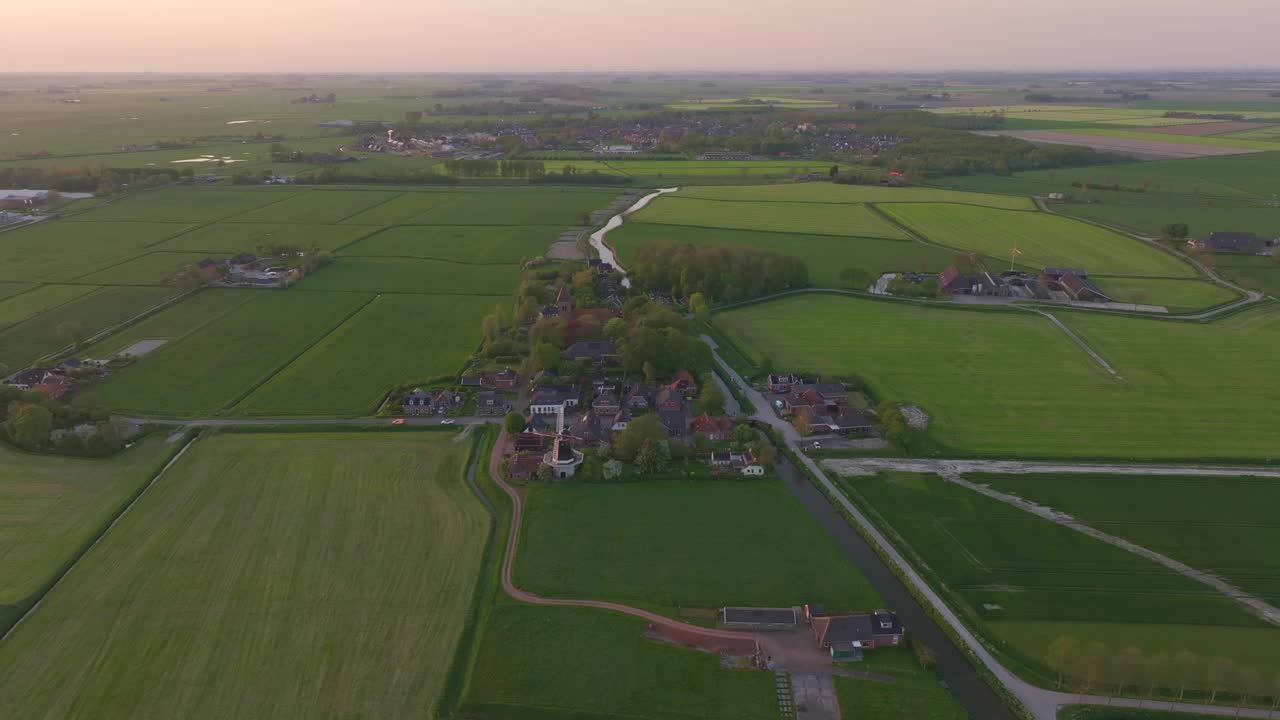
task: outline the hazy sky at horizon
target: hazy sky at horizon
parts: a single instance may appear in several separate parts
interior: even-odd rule
[[[6,71],[416,71],[715,70],[1057,69],[1062,68],[1251,68],[1280,66],[1274,31],[1280,27],[1280,0],[905,0],[869,2],[865,0],[653,0],[623,3],[616,0],[488,0],[477,2],[419,0],[18,0],[4,10]]]

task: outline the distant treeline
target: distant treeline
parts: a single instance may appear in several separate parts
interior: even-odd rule
[[[1125,91],[1112,92],[1108,91],[1106,95],[1093,97],[1079,96],[1061,96],[1045,93],[1029,93],[1024,96],[1025,101],[1033,103],[1115,103],[1139,100],[1151,100],[1150,93],[1137,93]]]
[[[679,297],[700,293],[710,301],[733,302],[809,286],[809,275],[807,264],[795,257],[767,249],[721,245],[693,245],[661,240],[646,244],[628,264],[632,278],[644,288],[667,293]]]
[[[917,128],[900,131],[905,141],[876,158],[874,164],[883,164],[915,177],[983,173],[1006,174],[1021,171],[1087,166],[1132,161],[1127,156],[1098,152],[1088,147],[1060,145],[1036,145],[1017,138],[977,135],[970,133],[931,128]]]
[[[177,180],[184,174],[176,169],[144,168],[112,169],[106,168],[57,168],[53,169],[35,168],[0,168],[0,187],[17,188],[49,189],[65,192],[113,193],[127,188],[134,189],[152,187]]]

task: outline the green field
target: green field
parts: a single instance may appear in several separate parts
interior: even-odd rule
[[[208,289],[199,292],[181,302],[146,318],[84,349],[83,356],[105,360],[141,340],[156,339],[178,340],[190,334],[199,332],[209,323],[224,315],[242,304],[272,290],[222,289]]]
[[[105,404],[116,409],[157,415],[201,415],[224,409],[284,367],[314,343],[320,340],[370,300],[369,296],[356,293],[328,293],[264,291],[195,332],[155,350],[137,362],[112,375],[95,388]],[[325,388],[307,388],[308,392],[323,393]]]
[[[584,225],[582,216],[608,205],[621,191],[532,188],[528,189],[452,192],[447,202],[435,204],[425,211],[411,218],[394,221],[409,224],[460,225]],[[353,218],[353,223],[362,218]]]
[[[314,247],[324,250],[333,250],[379,230],[377,226],[262,223],[249,223],[235,222],[206,225],[180,235],[155,246],[155,250],[202,253],[216,257],[227,257],[242,252],[256,253],[259,246],[278,244],[298,245],[305,248]]]
[[[340,257],[328,266],[308,277],[296,286],[298,291],[342,291],[501,296],[510,296],[518,280],[520,269],[517,264],[490,266],[466,264],[452,261],[387,257]]]
[[[1280,151],[1280,142],[1230,138],[1222,136],[1199,136],[1152,132],[1143,132],[1139,130],[1082,128],[1072,131],[1085,135],[1100,136],[1104,137],[1179,143],[1190,145],[1204,145],[1262,151]]]
[[[647,244],[654,241],[672,241],[697,245],[728,245],[763,248],[795,256],[807,264],[811,283],[819,287],[848,287],[848,283],[839,274],[848,267],[863,270],[865,277],[858,289],[865,289],[882,273],[888,271],[926,271],[939,272],[947,268],[954,260],[954,252],[919,242],[841,236],[793,234],[629,222],[609,233],[608,241],[616,250],[624,266]]]
[[[772,674],[760,671],[723,669],[717,656],[642,638],[644,621],[610,612],[585,608],[538,607],[504,602],[493,609],[483,636],[462,709],[465,717],[488,718],[558,718],[652,720],[776,720],[778,712]]]
[[[856,374],[868,382],[879,399],[919,404],[930,416],[929,436],[944,452],[1028,456],[1086,455],[1121,458],[1276,458],[1280,452],[1269,421],[1280,396],[1266,364],[1256,360],[1280,348],[1280,308],[1269,306],[1237,314],[1207,325],[1071,312],[1057,313],[1118,371],[1119,379],[1109,375],[1044,318],[1015,312],[925,307],[830,296],[782,299],[718,314],[715,321],[757,360],[766,353],[777,368],[831,375]],[[1188,368],[1215,368],[1215,372],[1188,372]]]
[[[691,199],[668,195],[657,199],[633,217],[631,221],[706,227],[717,227],[781,232],[906,239],[903,232],[874,213],[864,205],[854,204],[845,205],[791,202],[744,202]]]
[[[0,302],[15,295],[24,293],[37,287],[36,283],[10,282],[0,282]]]
[[[797,160],[610,160],[602,162],[608,169],[622,173],[643,182],[662,183],[679,180],[693,183],[789,180],[797,175],[816,172],[826,174],[834,163],[825,161]]]
[[[913,653],[908,648],[883,648],[864,655],[864,660],[856,665],[857,670],[892,675],[894,683],[883,683],[840,676],[833,677],[843,718],[854,720],[870,717],[880,720],[968,720],[969,716],[931,671],[921,668]]]
[[[1273,258],[1256,256],[1219,254],[1212,257],[1214,266],[1218,272],[1245,288],[1261,291],[1273,296],[1280,296],[1280,263]]]
[[[1082,267],[1091,274],[1161,277],[1195,277],[1195,271],[1189,264],[1135,240],[1091,225],[1043,213],[1009,211],[960,205],[923,203],[884,205],[883,210],[930,241],[961,250],[971,250],[993,258],[1009,258],[1014,247],[1021,252],[1016,257],[1019,264],[1035,267],[1053,266]]]
[[[142,253],[145,249],[185,230],[189,225],[174,223],[119,222],[73,222],[53,220],[0,234],[0,280],[15,281],[59,281],[77,278]]]
[[[560,226],[463,226],[404,226],[387,228],[343,249],[342,254],[352,256],[376,256],[450,260],[455,262],[481,264],[511,264],[543,255],[564,229]]]
[[[735,187],[694,187],[681,189],[678,197],[720,200],[771,202],[783,201],[825,203],[948,202],[1017,210],[1032,210],[1036,208],[1030,198],[983,193],[948,191],[929,188],[909,187],[897,188],[874,185],[846,185],[824,182],[812,182],[786,185]]]
[[[36,287],[31,285],[12,284],[17,289],[33,288],[18,295],[11,295],[0,301],[0,329],[19,323],[43,312],[74,300],[97,289],[89,285],[44,285]]]
[[[95,460],[36,456],[12,450],[0,443],[0,518],[0,557],[5,558],[0,574],[0,635],[37,599],[47,585],[54,581],[83,548],[92,542],[111,520],[151,478],[176,448],[166,444],[160,436],[151,436],[111,459]]]
[[[1258,594],[1271,603],[1280,606],[1280,559],[1273,550],[1280,545],[1280,522],[1272,511],[1280,495],[1280,484],[1273,479],[1238,477],[1072,475],[971,475],[970,479],[1066,512],[1092,526],[1224,578],[1248,592]]]
[[[270,188],[236,189],[215,187],[203,188],[188,188],[178,187],[126,196],[106,207],[71,217],[76,221],[121,221],[201,224],[221,220],[295,196],[300,191],[292,189]]]
[[[146,285],[157,286],[169,284],[173,277],[185,268],[207,257],[203,254],[166,252],[151,252],[78,278],[77,281],[107,285]]]
[[[1237,293],[1210,282],[1185,279],[1110,277],[1096,276],[1091,279],[1115,301],[1125,303],[1151,304],[1167,306],[1171,312],[1183,312],[1216,306],[1229,302],[1239,297]]]
[[[59,334],[59,327],[68,322],[76,324],[81,338],[86,339],[103,330],[127,321],[164,301],[176,293],[173,289],[158,287],[110,287],[96,290],[44,312],[23,322],[0,331],[0,362],[14,369],[22,368],[39,358],[71,345],[73,338]]]
[[[1202,237],[1211,232],[1223,230],[1253,232],[1264,237],[1280,237],[1280,208],[1254,207],[1183,205],[1180,199],[1144,205],[1096,204],[1072,203],[1056,206],[1055,210],[1063,214],[1100,222],[1133,232],[1153,237],[1158,235],[1164,226],[1173,223],[1186,223],[1191,237]]]
[[[952,602],[961,604],[964,614],[997,640],[997,647],[1028,666],[1044,665],[1048,646],[1060,636],[1071,636],[1082,642],[1102,641],[1114,652],[1131,644],[1147,654],[1212,649],[1245,665],[1270,674],[1280,669],[1280,631],[1251,615],[1233,601],[1211,589],[1148,560],[933,476],[894,473],[841,480],[842,487],[870,507],[945,587]]]
[[[727,605],[789,606],[820,601],[833,610],[869,610],[877,606],[878,596],[778,481],[709,481],[665,481],[625,484],[532,485],[528,490],[522,540],[514,579],[521,587],[547,596],[603,599],[671,610],[679,607],[718,608]]]
[[[430,714],[441,690],[470,605],[489,520],[460,477],[470,446],[451,443],[448,435],[412,435],[236,434],[203,438],[163,477],[0,648],[0,715],[15,718],[269,717],[280,718],[424,717]]]
[[[397,192],[374,190],[331,190],[311,189],[256,209],[223,219],[232,222],[328,224],[338,223],[396,197]]]
[[[365,415],[374,413],[388,392],[405,383],[457,375],[480,341],[480,319],[495,306],[495,298],[455,296],[380,295],[243,401],[236,410],[251,414]]]

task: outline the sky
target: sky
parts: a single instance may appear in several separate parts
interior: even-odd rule
[[[5,57],[1,71],[306,72],[385,72],[801,70],[865,71],[964,69],[1042,70],[1067,69],[1234,69],[1280,67],[1274,30],[1280,27],[1279,0],[628,0],[40,0],[16,0],[3,10]]]

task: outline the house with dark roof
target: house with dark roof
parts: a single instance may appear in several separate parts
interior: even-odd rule
[[[535,477],[543,463],[543,459],[541,455],[533,454],[521,454],[512,458],[508,466],[508,476],[513,479],[518,480],[529,480]]]
[[[1271,254],[1272,250],[1277,243],[1277,239],[1266,239],[1249,232],[1211,232],[1208,236],[1201,238],[1188,240],[1188,245],[1194,250],[1213,252],[1228,252],[1264,255]]]
[[[580,341],[573,344],[562,353],[565,358],[575,361],[589,361],[596,365],[603,365],[617,362],[620,357],[616,352],[612,343],[604,340],[593,340],[589,341]]]
[[[659,409],[657,413],[659,420],[666,430],[669,437],[675,439],[683,439],[688,436],[689,415],[682,406],[679,410],[663,410]]]
[[[577,406],[579,401],[577,390],[559,386],[545,386],[538,389],[530,400],[529,411],[535,415],[556,415],[562,408],[566,409]]]
[[[491,391],[486,391],[476,394],[476,414],[479,416],[493,416],[502,415],[509,411],[510,407],[503,396],[499,393]]]
[[[983,269],[977,267],[965,270],[956,265],[952,265],[938,275],[939,290],[949,295],[998,296],[1006,294],[1004,286],[1000,279]]]
[[[789,393],[793,384],[797,381],[794,375],[788,374],[770,374],[768,377],[768,388],[771,392],[778,393]]]
[[[434,414],[434,409],[432,403],[433,397],[431,393],[418,388],[407,394],[402,399],[401,406],[403,414],[410,415],[415,415]]]
[[[634,410],[642,410],[651,408],[657,393],[657,388],[652,386],[639,383],[635,383],[630,386],[625,394],[626,406]]]
[[[509,390],[515,388],[519,381],[519,375],[517,371],[510,368],[504,368],[503,370],[482,374],[482,380],[486,385],[495,389]]]
[[[596,446],[608,439],[608,431],[600,416],[593,411],[589,410],[579,416],[566,428],[567,432],[584,444],[590,446]]]
[[[834,660],[839,660],[859,657],[864,650],[902,645],[905,629],[895,613],[882,610],[877,610],[869,614],[862,614],[810,617],[811,631],[819,649],[828,651]]]
[[[545,435],[527,430],[516,435],[514,442],[514,446],[517,453],[524,452],[541,452],[545,449],[547,438]]]
[[[567,285],[561,284],[558,288],[553,302],[559,314],[564,315],[568,315],[571,311],[573,306],[571,293]]]
[[[1039,277],[1040,284],[1051,293],[1060,292],[1072,300],[1090,302],[1108,302],[1112,299],[1090,281],[1087,274],[1083,269],[1069,268],[1045,268]]]
[[[595,412],[604,416],[612,416],[617,414],[622,407],[621,401],[617,394],[611,391],[607,390],[598,395],[592,402],[592,408]]]

